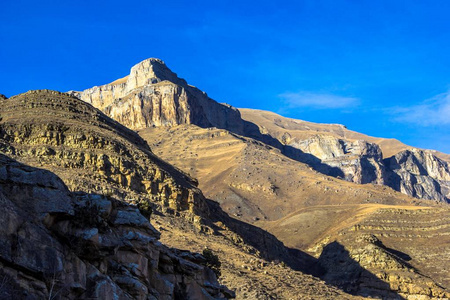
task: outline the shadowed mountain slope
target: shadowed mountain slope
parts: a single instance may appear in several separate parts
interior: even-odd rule
[[[429,294],[437,300],[445,291],[444,287],[448,287],[449,263],[447,254],[450,241],[446,238],[448,230],[443,214],[450,213],[446,205],[435,207],[425,207],[433,202],[414,199],[389,188],[370,184],[360,185],[320,174],[304,164],[287,158],[278,150],[254,140],[235,135],[227,131],[218,129],[205,129],[192,125],[182,125],[169,128],[150,128],[139,131],[140,135],[148,141],[155,141],[151,145],[155,153],[199,179],[199,186],[208,198],[216,199],[224,210],[234,216],[268,230],[289,247],[305,251],[318,259],[322,267],[326,269],[322,278],[344,289],[349,285],[355,286],[350,291],[364,295],[390,297],[400,294],[405,298],[424,297]],[[365,243],[362,233],[376,236],[381,244],[387,243],[391,249],[398,249],[412,257],[411,264],[417,267],[417,272],[410,273],[397,258],[385,253],[384,247],[373,249],[376,245],[371,242]],[[329,253],[319,259],[324,247],[336,240],[340,247],[326,247],[327,251],[337,251],[346,255],[349,269],[335,269],[333,264],[339,264],[341,256]],[[369,220],[381,228],[386,224],[396,224],[392,229],[380,230],[355,231]],[[398,233],[409,227],[424,231],[421,236],[413,235],[405,241],[405,236]],[[426,225],[433,218],[441,220],[437,229]],[[430,236],[429,251],[424,251],[422,244]],[[356,277],[345,277],[339,270],[346,272],[354,271]],[[397,222],[398,216],[405,216],[404,221]],[[380,261],[378,265],[369,264],[371,260]],[[427,268],[423,262],[428,260],[432,261]],[[359,260],[358,253],[367,253]],[[438,272],[434,266],[443,266]],[[343,277],[342,282],[332,279]],[[433,241],[433,236],[443,236]],[[418,285],[414,290],[410,285]]]
[[[111,117],[138,131],[161,157],[197,178],[207,197],[218,201],[224,210],[240,220],[252,223],[268,230],[291,247],[307,252],[316,258],[299,253],[303,261],[322,269],[322,278],[329,283],[345,289],[353,285],[351,292],[369,296],[435,299],[444,297],[448,271],[437,272],[432,268],[426,268],[421,262],[432,258],[447,271],[448,260],[439,256],[439,247],[446,249],[450,241],[442,239],[430,248],[430,254],[419,250],[421,242],[418,236],[412,235],[408,243],[411,247],[403,251],[404,240],[401,236],[389,241],[378,231],[374,236],[370,230],[362,235],[354,227],[385,211],[415,211],[418,205],[428,207],[429,215],[438,218],[442,210],[447,212],[446,203],[449,196],[448,165],[445,155],[426,150],[414,149],[395,140],[374,138],[350,131],[340,125],[317,124],[284,118],[269,112],[242,110],[242,118],[236,109],[217,103],[169,71],[160,60],[149,59],[133,67],[130,76],[111,84],[71,93],[98,107]],[[423,228],[427,235],[445,235],[445,224],[444,229],[436,233],[430,228]],[[395,215],[386,214],[387,219],[375,218],[376,222],[395,222]],[[412,214],[421,222],[429,218],[422,214]],[[224,229],[221,218],[215,218],[216,226]],[[240,228],[239,222],[233,221],[233,230]],[[421,201],[408,196],[436,201]],[[336,267],[342,260],[343,268]],[[262,243],[255,239],[254,245]],[[215,205],[209,205],[211,211]],[[174,245],[180,242],[173,240]]]

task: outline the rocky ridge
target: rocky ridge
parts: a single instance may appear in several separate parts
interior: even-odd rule
[[[150,58],[132,67],[129,75],[119,80],[106,85],[98,86],[79,92],[73,91],[69,93],[95,106],[112,118],[131,129],[137,129],[155,126],[171,126],[181,124],[195,124],[202,127],[214,127],[231,129],[238,132],[243,132],[243,124],[238,111],[227,104],[220,104],[210,98],[203,92],[193,86],[187,84],[185,80],[180,78],[168,68],[162,60]]]
[[[44,166],[62,178],[71,190],[110,195],[150,210],[154,208],[188,213],[188,217],[197,218],[208,214],[208,209],[202,194],[195,186],[196,182],[190,177],[156,157],[151,151],[146,142],[134,132],[109,118],[90,105],[78,99],[59,92],[40,90],[26,93],[0,101],[0,147],[1,151],[22,161],[38,167]]]

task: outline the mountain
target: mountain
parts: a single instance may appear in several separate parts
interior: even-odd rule
[[[72,91],[71,94],[97,107],[110,117],[135,130],[154,127],[193,124],[203,128],[214,127],[227,130],[236,134],[252,138],[279,149],[285,156],[307,164],[324,174],[358,183],[370,183],[386,185],[398,191],[417,198],[446,202],[450,201],[449,195],[450,182],[446,179],[450,174],[446,155],[409,147],[393,139],[374,138],[348,130],[343,125],[334,125],[318,124],[285,118],[269,112],[253,110],[237,110],[228,105],[218,103],[196,88],[187,84],[185,80],[177,77],[161,60],[152,58],[143,61],[131,68],[130,75],[106,85],[91,88],[81,92]],[[391,164],[390,156],[410,150],[420,153],[421,160],[414,160],[417,168]],[[439,165],[439,173],[446,173],[436,177],[436,170],[429,169],[429,165]],[[414,169],[420,169],[425,172],[417,173]]]
[[[227,217],[217,224],[240,222],[234,231],[248,223],[267,230],[289,247],[289,251],[302,258],[296,269],[305,272],[312,267],[316,269],[313,273],[329,284],[351,293],[366,296],[399,299],[437,299],[448,296],[450,242],[448,238],[448,156],[437,152],[409,147],[396,140],[371,137],[348,130],[343,125],[319,124],[285,118],[269,112],[245,109],[236,109],[216,102],[169,70],[161,60],[149,59],[134,66],[129,76],[109,84],[70,94],[90,103],[111,117],[137,131],[149,144],[157,155],[198,179],[199,185],[206,197],[216,201],[221,205],[209,205],[210,211],[223,210],[233,216],[232,221]],[[162,237],[163,242],[176,246],[186,244],[175,235],[168,234]],[[250,270],[257,268],[257,264],[246,265],[244,277],[251,278]],[[238,287],[237,297],[246,298],[247,291]],[[248,242],[254,233],[241,233],[241,237]],[[227,282],[243,280],[238,276]],[[253,247],[262,243],[254,239]],[[198,249],[198,245],[190,245],[192,250]],[[172,232],[180,229],[171,226]],[[254,293],[255,298],[265,297]]]
[[[422,199],[435,200],[443,202],[449,202],[450,172],[448,155],[436,151],[419,149],[405,145],[394,139],[375,138],[348,130],[343,125],[327,124],[320,124],[285,118],[274,113],[247,109],[240,109],[243,119],[258,125],[259,130],[274,137],[288,147],[313,155],[313,159],[304,160],[324,173],[334,176],[338,176],[357,183],[368,183],[383,184],[408,195]]]
[[[255,226],[229,217],[217,203],[204,197],[193,178],[157,157],[141,137],[85,102],[63,93],[46,90],[38,90],[0,100],[0,199],[4,207],[1,232],[0,261],[2,265],[0,294],[4,298],[25,299],[58,298],[63,299],[116,297],[120,299],[194,299],[231,298],[235,293],[216,282],[216,275],[205,266],[218,269],[217,256],[220,263],[220,281],[236,291],[236,296],[265,299],[277,297],[292,298],[301,295],[303,299],[355,298],[299,270],[311,272],[316,268],[317,261],[302,251],[287,248],[271,234]]]

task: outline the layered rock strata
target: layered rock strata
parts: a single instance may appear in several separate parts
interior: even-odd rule
[[[162,60],[150,58],[132,67],[129,75],[110,84],[95,87],[79,92],[73,91],[69,93],[95,106],[114,119],[131,129],[137,129],[155,126],[171,126],[181,124],[195,124],[202,127],[214,127],[230,129],[237,132],[243,132],[243,123],[237,110],[226,104],[220,104],[210,98],[203,92],[193,86],[187,84],[185,80],[180,78],[168,68]]]
[[[134,132],[106,116],[90,105],[78,99],[59,92],[43,90],[30,92],[6,99],[0,100],[0,151],[35,166],[43,166],[54,172],[64,180],[71,190],[115,196],[127,201],[150,209],[155,206],[165,209],[201,216],[208,215],[208,210],[201,192],[195,187],[196,183],[193,179],[153,155],[146,142]]]

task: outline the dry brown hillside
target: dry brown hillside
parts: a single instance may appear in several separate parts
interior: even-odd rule
[[[190,124],[171,127],[150,128],[139,131],[140,135],[149,142],[155,153],[199,180],[199,186],[207,197],[218,201],[223,209],[234,217],[254,224],[271,232],[289,247],[302,250],[317,258],[326,270],[323,278],[334,284],[346,289],[348,285],[335,280],[343,275],[332,266],[338,261],[330,262],[329,251],[322,255],[324,249],[331,251],[347,249],[345,259],[336,254],[335,259],[343,259],[350,270],[363,276],[346,279],[364,282],[365,287],[355,291],[363,295],[383,295],[393,297],[392,291],[407,297],[430,295],[438,298],[443,292],[442,287],[448,287],[450,241],[447,236],[449,220],[441,218],[450,212],[445,205],[440,208],[433,203],[412,198],[386,187],[370,184],[360,185],[324,175],[313,170],[309,166],[286,157],[279,150],[252,139],[236,135],[225,130],[211,128],[205,129]],[[425,225],[434,218],[439,221],[437,227]],[[422,248],[423,242],[429,239],[428,251]],[[403,230],[412,230],[411,234],[399,234]],[[379,227],[366,227],[369,221]],[[429,260],[434,261],[426,266],[424,262]],[[357,258],[364,252],[364,259]],[[410,287],[415,282],[416,289]],[[380,263],[372,264],[373,259]],[[386,228],[383,224],[393,225]],[[442,235],[440,239],[433,238]],[[440,269],[436,266],[446,266]],[[398,216],[404,217],[401,221]]]

